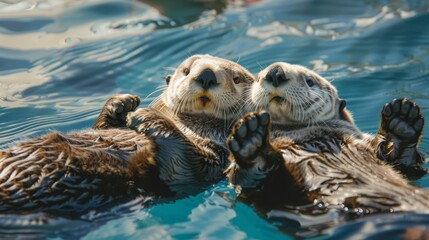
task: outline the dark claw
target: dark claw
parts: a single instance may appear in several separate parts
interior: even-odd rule
[[[242,124],[238,127],[237,132],[237,133],[240,138],[245,138],[247,134],[247,126],[246,128],[245,123],[240,123]]]
[[[393,112],[398,112],[400,111],[401,103],[401,99],[394,99],[393,101],[392,108]]]
[[[384,106],[383,110],[383,114],[388,117],[392,115],[392,110],[390,104],[386,103]]]
[[[409,116],[411,119],[415,119],[419,114],[420,110],[419,112],[419,107],[417,105],[413,105],[415,106],[412,106],[409,112]]]
[[[403,115],[407,115],[411,107],[411,102],[406,99],[405,98],[402,102],[401,114]]]
[[[237,152],[239,149],[239,145],[238,143],[234,138],[233,136],[230,140],[229,145],[231,151]]]
[[[247,122],[246,124],[248,125],[250,131],[253,131],[251,132],[255,131],[258,126],[258,120],[256,116],[252,116]]]
[[[270,115],[266,112],[262,112],[264,113],[261,113],[259,117],[259,121],[261,125],[267,125],[269,123]]]

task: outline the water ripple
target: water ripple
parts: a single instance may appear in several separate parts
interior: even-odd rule
[[[373,133],[377,131],[381,106],[395,97],[409,97],[421,105],[424,116],[429,119],[429,86],[427,82],[429,75],[429,4],[426,0],[406,1],[350,1],[326,0],[206,1],[186,0],[181,3],[145,0],[137,1],[102,0],[72,1],[33,0],[29,1],[7,1],[12,3],[0,3],[0,148],[22,139],[40,135],[53,130],[66,132],[89,128],[107,98],[116,93],[133,93],[142,96],[142,106],[147,106],[157,94],[144,98],[165,83],[163,77],[171,72],[183,59],[193,54],[207,53],[237,61],[255,74],[275,61],[285,61],[309,67],[328,79],[337,87],[340,96],[347,100],[347,106],[352,112],[360,130]],[[419,226],[419,220],[424,223],[428,218],[423,215],[410,216],[394,215],[347,223],[336,228],[318,225],[316,219],[304,219],[292,212],[287,221],[265,220],[246,205],[234,202],[231,191],[224,181],[208,189],[185,198],[159,203],[149,208],[136,208],[128,214],[89,215],[86,219],[49,218],[46,225],[19,229],[17,236],[53,237],[112,238],[188,238],[274,238],[295,237],[299,235],[323,237],[378,236],[375,232],[365,230],[367,226],[379,228],[390,235],[392,228],[402,231],[408,226]],[[425,134],[420,148],[429,156],[429,138]],[[429,179],[426,175],[413,183],[428,188]],[[3,236],[14,236],[11,229],[1,225]],[[307,228],[302,228],[298,222],[306,223]],[[423,132],[428,133],[429,128],[427,124]],[[386,218],[384,226],[378,222]],[[408,225],[404,219],[411,219]]]

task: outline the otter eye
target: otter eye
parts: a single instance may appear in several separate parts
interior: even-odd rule
[[[314,84],[314,82],[312,78],[307,77],[306,80],[307,85],[310,87],[312,87]]]
[[[186,77],[190,72],[190,69],[188,68],[184,68],[183,72]]]
[[[165,77],[166,84],[169,85],[170,81],[172,76],[170,75],[169,75]]]
[[[241,77],[237,76],[233,78],[234,83],[237,84],[241,82]]]

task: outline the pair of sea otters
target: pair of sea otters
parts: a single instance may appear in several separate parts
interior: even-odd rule
[[[409,184],[402,171],[412,169],[420,172],[424,157],[417,149],[422,133],[424,120],[417,105],[408,99],[395,99],[382,108],[379,131],[375,136],[363,133],[354,125],[352,117],[345,107],[345,101],[340,99],[334,86],[314,72],[301,66],[278,62],[268,66],[255,77],[240,65],[227,60],[207,55],[194,55],[181,63],[172,75],[166,78],[167,84],[162,94],[148,108],[138,108],[139,98],[130,94],[116,95],[107,101],[91,130],[64,134],[56,132],[21,142],[10,148],[0,151],[0,213],[23,213],[36,211],[80,213],[98,207],[148,194],[165,196],[172,194],[172,186],[220,180],[225,177],[239,189],[239,198],[267,210],[289,205],[296,206],[321,201],[329,206],[340,206],[349,210],[366,213],[401,211],[429,212],[429,192]]]

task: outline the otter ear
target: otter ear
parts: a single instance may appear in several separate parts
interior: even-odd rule
[[[342,99],[340,99],[339,104],[339,113],[340,119],[350,122],[350,123],[354,124],[354,121],[351,113],[345,108],[346,106],[346,101]]]
[[[346,106],[346,101],[342,99],[340,99],[340,103],[339,112],[342,112]]]
[[[170,81],[172,76],[171,75],[167,75],[165,78],[166,84],[169,85]]]

